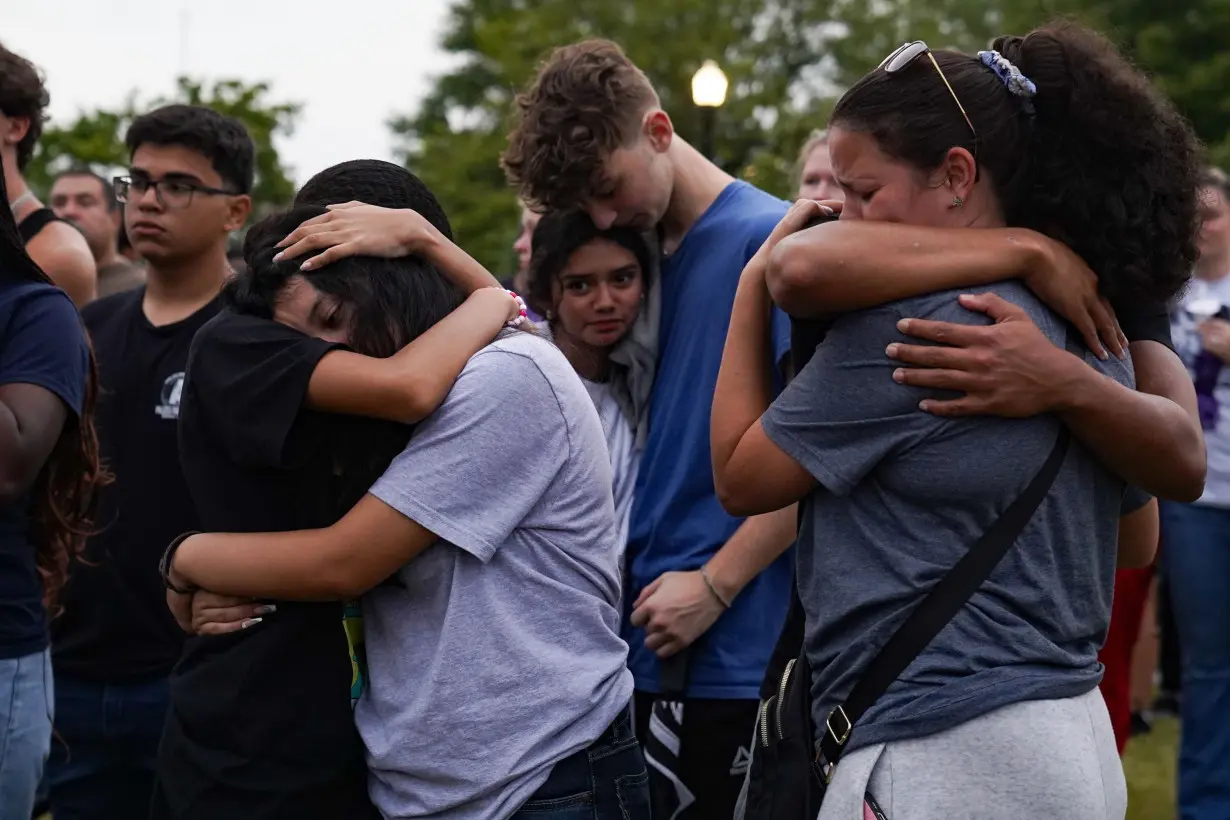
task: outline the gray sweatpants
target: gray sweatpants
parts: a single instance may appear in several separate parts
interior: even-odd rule
[[[927,737],[861,748],[844,756],[828,789],[818,820],[863,820],[862,796],[868,789],[890,820],[1123,820],[1126,813],[1126,786],[1107,710],[1098,688],[1084,695],[1069,699],[1026,702],[1010,705],[948,730]]]

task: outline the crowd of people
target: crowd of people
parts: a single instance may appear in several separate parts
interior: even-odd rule
[[[112,180],[82,165],[35,193],[21,175],[38,141],[49,96],[34,65],[0,46],[0,156],[7,209],[0,222],[0,820],[27,820],[48,806],[55,820],[339,820],[343,818],[798,820],[756,784],[781,762],[773,741],[801,731],[823,790],[818,820],[1124,818],[1128,797],[1120,758],[1158,663],[1132,677],[1160,609],[1182,672],[1164,688],[1182,716],[1177,813],[1184,820],[1230,818],[1230,551],[1230,416],[1230,182],[1209,167],[1187,121],[1099,34],[1058,23],[970,55],[907,43],[847,91],[798,156],[794,206],[728,174],[678,135],[651,82],[614,43],[592,40],[557,48],[518,97],[502,166],[523,207],[504,283],[466,253],[438,199],[410,169],[360,158],[315,173],[287,208],[249,225],[256,150],[242,123],[198,105],[167,105],[138,116],[126,133],[129,167]],[[900,637],[998,533],[1003,550],[907,656]],[[869,698],[865,673],[888,657],[901,667]],[[803,675],[804,716],[782,710],[793,672]],[[777,791],[810,788],[780,772]]]

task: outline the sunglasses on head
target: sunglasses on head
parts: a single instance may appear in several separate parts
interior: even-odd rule
[[[885,71],[890,76],[906,68],[922,55],[926,55],[946,87],[970,130],[974,138],[975,154],[975,160],[977,155],[978,137],[977,132],[952,86],[926,43],[922,41],[914,41],[901,45],[883,60],[879,67]]]

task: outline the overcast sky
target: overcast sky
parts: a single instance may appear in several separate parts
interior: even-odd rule
[[[411,110],[426,91],[430,77],[448,66],[437,46],[449,4],[448,0],[212,0],[190,3],[183,0],[0,0],[0,38],[6,47],[29,58],[44,70],[50,95],[52,121],[66,123],[80,110],[118,104],[135,88],[142,100],[171,92],[177,73],[207,79],[236,78],[270,82],[272,99],[301,101],[304,105],[298,129],[278,146],[297,183],[334,162],[357,158],[394,158],[386,120],[391,113]]]

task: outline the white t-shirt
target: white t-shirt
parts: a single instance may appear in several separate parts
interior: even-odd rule
[[[621,567],[623,555],[627,542],[630,517],[639,464],[640,454],[636,444],[636,434],[631,422],[624,413],[609,384],[581,378],[598,412],[602,425],[610,457],[613,476],[613,492]]]
[[[1176,350],[1195,379],[1197,359],[1204,347],[1198,329],[1199,324],[1225,308],[1230,308],[1230,274],[1212,282],[1195,277],[1172,313],[1172,335]],[[1215,425],[1204,431],[1207,453],[1207,475],[1204,493],[1198,503],[1220,507],[1230,507],[1230,365],[1223,365],[1217,374],[1211,395],[1201,399],[1202,403],[1212,402],[1217,408]]]

